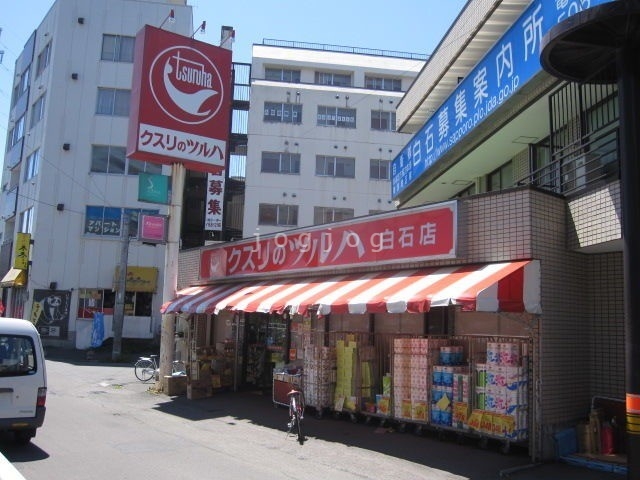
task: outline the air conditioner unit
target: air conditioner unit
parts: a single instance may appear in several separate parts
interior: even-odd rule
[[[572,158],[570,158],[563,160],[562,165],[562,187],[563,191],[573,191],[584,188],[587,181],[587,170],[588,164],[591,158],[591,154],[583,154]]]

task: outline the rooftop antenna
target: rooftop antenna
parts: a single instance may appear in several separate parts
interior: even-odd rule
[[[0,50],[0,64],[2,64],[2,62],[4,54],[4,50]],[[0,37],[2,33],[2,28],[0,28]]]

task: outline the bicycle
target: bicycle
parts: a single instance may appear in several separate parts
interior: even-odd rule
[[[287,435],[291,434],[294,429],[297,431],[298,442],[302,445],[304,442],[304,437],[302,429],[302,421],[304,417],[305,403],[303,393],[298,390],[292,389],[287,395],[289,398],[289,419]]]
[[[151,355],[147,357],[141,357],[134,363],[134,374],[141,382],[147,382],[154,378],[158,379],[159,371],[159,367],[157,361],[158,355]],[[179,360],[174,360],[172,363],[172,375],[182,375],[186,374],[186,370],[184,362]]]

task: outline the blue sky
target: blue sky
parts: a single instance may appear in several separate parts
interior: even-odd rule
[[[446,32],[467,0],[396,0],[391,2],[383,0],[324,0],[320,2],[301,2],[297,0],[238,0],[234,2],[222,2],[214,0],[187,0],[193,7],[193,22],[196,27],[206,20],[206,32],[194,35],[199,40],[214,44],[219,44],[221,25],[234,27],[236,34],[233,49],[233,61],[247,63],[251,62],[251,46],[255,43],[261,43],[264,38],[420,53],[431,53]],[[12,0],[5,3],[0,19],[0,51],[4,51],[0,71],[0,146],[4,156],[14,65],[28,38],[52,5],[55,0]]]

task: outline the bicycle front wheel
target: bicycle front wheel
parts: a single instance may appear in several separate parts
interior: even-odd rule
[[[152,361],[148,360],[138,360],[134,366],[134,371],[135,375],[139,380],[143,382],[147,382],[153,378],[155,373],[155,369]]]

